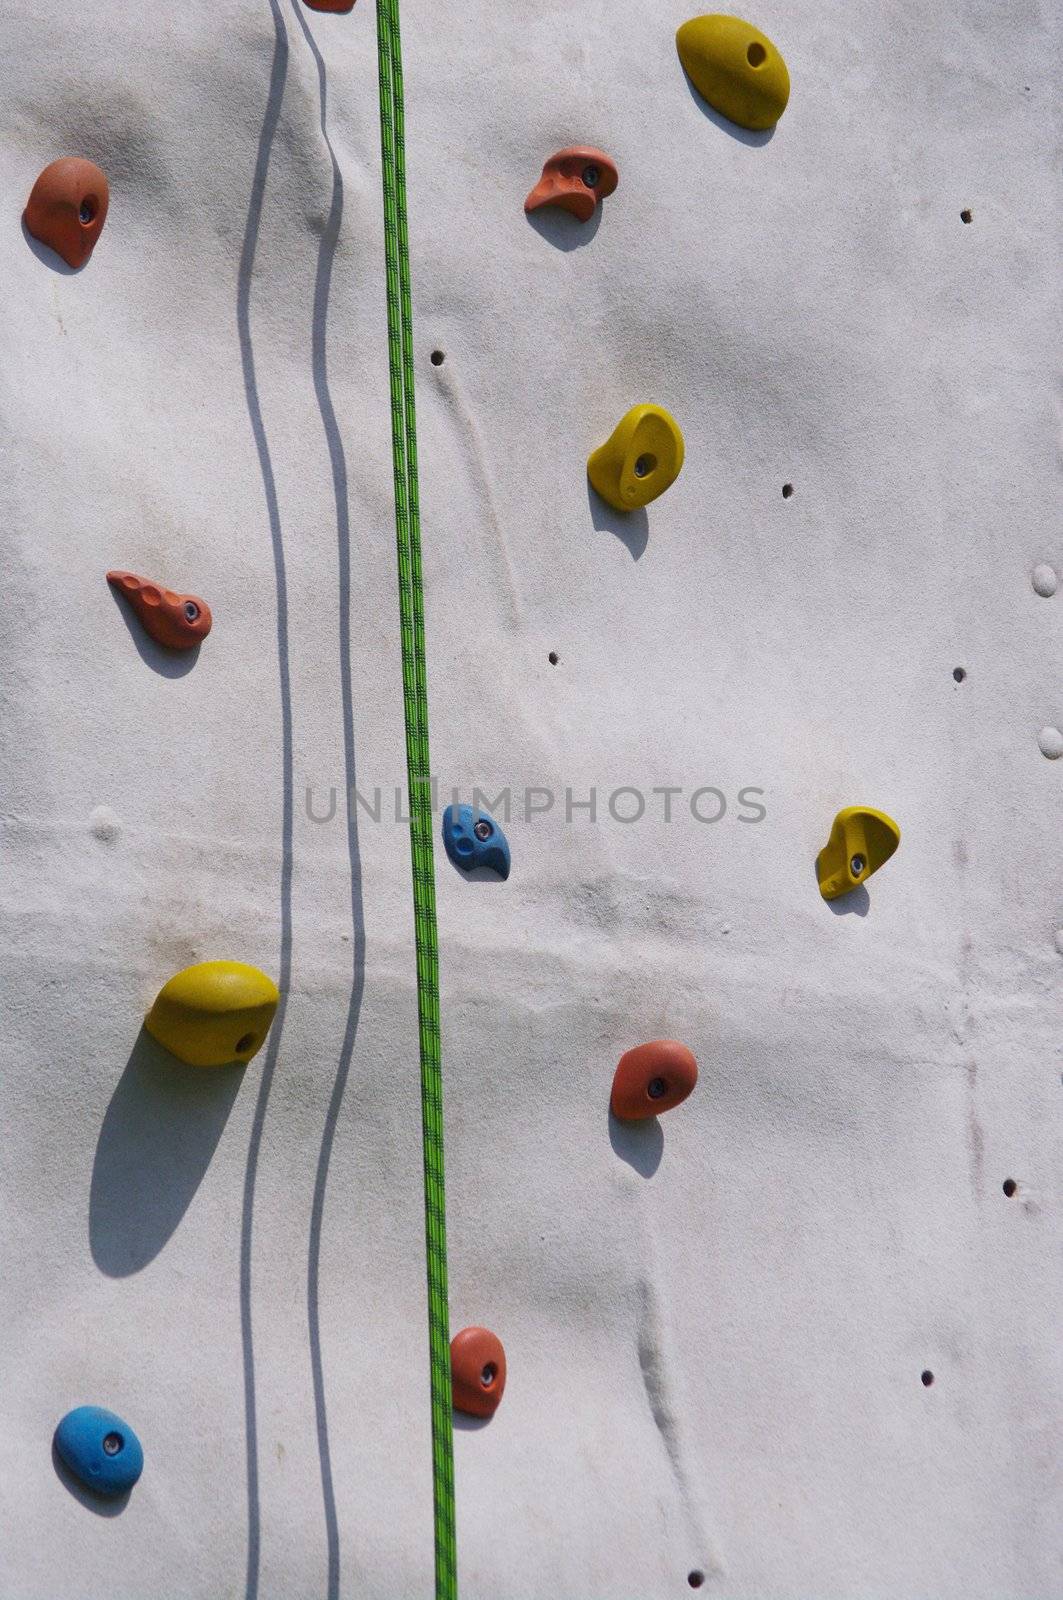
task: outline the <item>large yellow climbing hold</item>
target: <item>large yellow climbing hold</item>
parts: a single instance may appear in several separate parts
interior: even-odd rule
[[[590,455],[587,465],[588,477],[596,492],[617,510],[626,511],[645,506],[665,492],[679,475],[684,459],[684,438],[673,417],[661,407],[645,404],[633,407],[622,419],[606,442]]]
[[[827,845],[817,856],[816,868],[820,891],[824,899],[833,900],[854,890],[883,865],[897,849],[900,841],[900,828],[886,813],[866,807],[854,806],[839,811],[834,820]]]
[[[253,966],[231,961],[210,961],[187,967],[168,981],[158,995],[144,1023],[148,1032],[179,1059],[191,1065],[209,1067],[249,1061],[263,1045],[279,1002],[279,990],[268,976]]]
[[[694,18],[680,26],[675,37],[681,63],[699,93],[720,113],[738,125],[751,130],[764,130],[773,127],[787,106],[790,88],[789,74],[783,58],[767,36],[747,22],[735,17],[715,14]]]

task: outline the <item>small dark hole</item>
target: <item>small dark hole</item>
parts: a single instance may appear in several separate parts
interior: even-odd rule
[[[436,349],[431,352],[430,360],[433,366],[440,366],[444,363],[445,355],[443,351]]]
[[[705,1580],[703,1571],[695,1569],[688,1574],[688,1585],[692,1588],[699,1588],[703,1586]]]
[[[252,1033],[247,1033],[238,1040],[235,1049],[237,1054],[243,1054],[249,1051],[253,1046],[255,1042],[255,1035]]]
[[[596,189],[601,177],[600,167],[590,164],[583,169],[581,176],[582,181],[587,188],[592,189]]]
[[[794,487],[792,483],[785,483],[782,487],[782,496],[786,499],[791,498],[794,492]]]
[[[1004,1195],[1009,1198],[1013,1197],[1017,1190],[1017,1184],[1015,1180],[1011,1178],[1007,1178],[1003,1183],[1002,1187]]]
[[[953,678],[958,683],[962,683],[966,677],[966,670],[961,667],[956,667],[953,671]]]
[[[183,606],[185,617],[189,622],[193,622],[199,618],[200,612],[199,608],[193,601],[186,601]]]
[[[928,1369],[921,1372],[921,1381],[924,1387],[930,1387],[934,1382],[934,1374]]]
[[[657,1099],[663,1097],[667,1091],[667,1081],[662,1077],[656,1077],[648,1083],[647,1092],[651,1099]]]
[[[115,1432],[110,1432],[104,1438],[102,1442],[104,1453],[109,1456],[115,1456],[123,1449],[124,1441],[121,1435]]]
[[[961,220],[965,225],[971,223],[973,214],[971,209],[965,208],[960,212]]]
[[[763,45],[756,41],[752,41],[747,48],[747,60],[752,67],[757,68],[761,66],[766,59],[767,53]]]
[[[493,1363],[488,1363],[483,1368],[481,1374],[481,1383],[484,1388],[490,1388],[495,1380],[497,1373],[497,1366]]]
[[[638,457],[634,464],[634,472],[636,477],[641,478],[648,476],[656,467],[657,463],[656,458],[650,454],[645,454]]]
[[[79,219],[82,225],[87,226],[92,223],[97,213],[97,202],[91,197],[85,197],[81,202],[79,209]]]
[[[557,651],[551,650],[548,655],[548,660],[551,665],[555,666],[559,664],[560,658]]]

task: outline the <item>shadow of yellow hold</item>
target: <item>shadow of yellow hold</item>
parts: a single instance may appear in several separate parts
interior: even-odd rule
[[[857,806],[843,809],[835,817],[827,845],[817,856],[816,868],[820,891],[824,899],[833,900],[854,890],[883,865],[897,849],[900,841],[900,828],[887,814],[870,808]]]
[[[676,44],[682,66],[701,96],[727,119],[749,130],[762,131],[775,126],[786,107],[790,90],[789,74],[784,60],[769,38],[750,24],[736,17],[713,14],[690,19],[677,30]]]
[[[274,982],[256,967],[233,961],[210,961],[188,967],[171,978],[160,991],[145,1021],[146,1030],[176,1057],[190,1065],[208,1067],[250,1061],[264,1043],[279,1002],[279,992]]]
[[[621,420],[607,441],[590,455],[587,465],[588,478],[598,495],[617,510],[626,511],[644,507],[665,492],[678,476],[684,461],[683,435],[673,417],[661,407],[645,404],[633,407]]]

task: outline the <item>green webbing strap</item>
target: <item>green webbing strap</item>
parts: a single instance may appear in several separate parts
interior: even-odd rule
[[[377,16],[387,311],[403,684],[411,843],[420,1051],[429,1330],[436,1588],[436,1600],[457,1600],[457,1581],[447,1275],[438,951],[434,883],[431,788],[426,677],[410,283],[406,202],[403,87],[398,0],[377,0]]]

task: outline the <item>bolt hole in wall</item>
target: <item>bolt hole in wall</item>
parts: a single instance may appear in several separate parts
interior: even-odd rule
[[[555,666],[559,664],[560,660],[559,653],[555,650],[551,650],[548,655],[549,664]]]
[[[966,670],[960,666],[953,669],[953,677],[956,683],[962,683],[966,677]]]
[[[1002,1189],[1005,1196],[1009,1198],[1013,1197],[1017,1191],[1017,1184],[1015,1180],[1009,1177],[1005,1179],[1002,1185]]]
[[[964,224],[968,224],[972,222],[973,215],[972,210],[968,208],[964,208],[960,214],[961,220]]]
[[[689,1572],[687,1581],[689,1586],[696,1589],[702,1587],[705,1581],[703,1572],[696,1569]]]
[[[933,1372],[926,1368],[921,1374],[921,1382],[924,1387],[929,1387],[935,1382]]]
[[[431,352],[430,360],[433,366],[439,367],[445,362],[445,354],[442,350],[436,349]]]
[[[782,495],[785,500],[793,496],[794,491],[794,487],[792,483],[785,483],[782,487]]]

